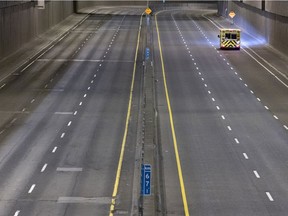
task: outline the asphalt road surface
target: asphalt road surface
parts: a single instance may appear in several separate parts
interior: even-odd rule
[[[49,216],[109,215],[112,200],[117,204],[121,202],[121,213],[130,212],[132,208],[132,199],[134,163],[124,162],[134,160],[135,148],[126,143],[124,160],[121,172],[124,176],[116,187],[119,159],[126,122],[135,57],[140,16],[139,10],[129,10],[133,13],[126,12],[113,15],[105,14],[91,15],[64,38],[59,38],[58,42],[35,61],[20,74],[15,74],[0,92],[1,110],[0,161],[0,216],[17,215],[34,216],[38,215]],[[112,198],[114,188],[118,190],[117,197]],[[135,136],[131,134],[128,139],[133,140]],[[118,209],[113,209],[116,214]],[[136,99],[133,105],[137,105]]]
[[[155,96],[158,127],[158,166],[160,197],[152,190],[158,213],[143,209],[144,215],[243,216],[285,216],[288,211],[288,133],[288,83],[285,69],[287,65],[286,58],[242,31],[243,45],[240,51],[219,50],[218,32],[221,27],[231,27],[228,21],[215,15],[215,11],[183,8],[179,10],[168,8],[158,13],[154,10],[152,18],[142,23],[152,27],[151,35],[147,36],[143,30],[139,31],[143,9],[112,8],[106,7],[97,11],[42,53],[30,65],[11,75],[5,85],[0,87],[0,216],[46,216],[139,215],[140,176],[141,150],[141,114],[144,101],[142,89],[145,84],[143,77],[143,63],[146,37],[152,42],[151,54],[154,77],[156,90]]]
[[[287,215],[288,180],[287,166],[288,150],[287,121],[287,79],[283,78],[260,60],[252,58],[247,52],[252,53],[247,47],[238,51],[225,51],[219,50],[219,42],[217,36],[220,25],[231,28],[230,22],[215,16],[204,17],[209,11],[171,10],[157,14],[160,43],[163,55],[163,67],[161,63],[161,57],[158,53],[155,58],[158,78],[157,90],[158,106],[160,118],[160,136],[163,161],[162,165],[164,172],[163,182],[165,204],[167,215],[193,215],[202,216],[213,215],[226,216],[231,215],[260,216]],[[257,52],[266,51],[268,60],[275,58],[273,53],[267,51],[267,47],[257,46]],[[277,79],[268,72],[268,69],[282,79]],[[249,42],[249,35],[243,33],[242,37]],[[167,109],[167,97],[171,107],[171,112]],[[158,47],[159,40],[155,40],[155,47]],[[164,92],[166,83],[168,95]]]

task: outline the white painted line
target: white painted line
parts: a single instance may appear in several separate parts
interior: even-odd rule
[[[288,130],[288,126],[284,125],[282,126],[287,130]]]
[[[231,67],[229,68],[232,70],[235,68]]]
[[[48,164],[47,163],[45,164],[44,165],[41,170],[41,172],[44,172]]]
[[[74,115],[78,115],[77,114],[78,111],[75,111],[74,114]]]
[[[61,139],[64,138],[65,134],[66,133],[62,133],[61,135]]]
[[[231,65],[228,63],[227,61],[227,65]]]
[[[215,107],[217,108],[215,109],[220,110],[220,107],[218,106]]]
[[[197,65],[196,61],[195,63],[194,61],[194,65]]]
[[[224,121],[225,120],[225,116],[223,115],[221,115],[221,117]]]
[[[201,75],[201,72],[197,73],[200,75]]]
[[[240,143],[238,139],[236,138],[234,138],[235,141],[238,145]]]
[[[212,98],[212,101],[215,102],[215,100],[216,99]]]
[[[240,80],[242,81],[243,80],[240,76],[239,79]]]
[[[52,153],[55,153],[58,147],[56,146],[55,146],[52,151]]]
[[[204,81],[204,78],[201,78],[202,81]]]
[[[211,94],[211,91],[208,91],[208,94]]]
[[[196,66],[196,70],[199,70],[198,66],[197,68]]]
[[[0,88],[1,89],[5,87],[6,86],[5,82]]]
[[[28,192],[30,195],[32,193],[36,185],[37,184],[33,184],[30,188]]]
[[[82,102],[80,102],[79,105],[80,107],[82,104]]]
[[[70,122],[67,124],[68,127],[71,126],[72,121],[68,121]]]
[[[249,159],[248,155],[245,153],[243,153],[244,158],[247,160]]]
[[[232,131],[232,128],[229,126],[227,126],[228,130],[231,131]]]
[[[30,103],[33,103],[35,100],[36,99],[32,99]]]
[[[87,97],[87,94],[84,94],[83,96],[84,98]]]
[[[88,87],[87,90],[90,90],[90,87]]]
[[[20,212],[20,210],[17,210],[14,214],[14,216],[19,216]]]
[[[247,87],[249,86],[245,83],[244,85]]]
[[[0,131],[0,136],[3,132],[4,133],[5,130],[1,130],[3,131]]]
[[[253,173],[255,174],[256,178],[260,178],[260,176],[256,170],[254,170]]]
[[[58,167],[56,170],[56,171],[61,172],[82,172],[83,170],[83,168],[73,167]]]
[[[36,61],[34,61],[29,64],[23,69],[20,71],[23,72],[24,71],[34,63]]]
[[[274,118],[278,120],[279,118],[275,115],[273,115]]]
[[[95,80],[91,80],[91,85],[94,81]]]
[[[253,94],[255,93],[251,90],[249,91]]]
[[[204,84],[205,87],[208,87],[207,84]]]
[[[238,75],[237,71],[236,73],[235,71],[235,75]]]
[[[94,78],[98,75],[94,74]]]
[[[72,112],[56,112],[53,114],[64,115],[70,115],[74,113]]]
[[[22,112],[25,112],[26,110],[26,108],[24,108],[23,107]]]
[[[268,197],[271,202],[274,201],[274,200],[270,193],[268,192],[266,192],[267,197]]]
[[[259,98],[256,99],[260,102],[262,100]]]

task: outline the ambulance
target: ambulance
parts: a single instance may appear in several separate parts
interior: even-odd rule
[[[241,30],[239,29],[220,29],[220,33],[218,36],[220,39],[220,49],[240,49],[240,36]]]

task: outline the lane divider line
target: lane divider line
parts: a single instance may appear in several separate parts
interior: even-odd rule
[[[130,116],[131,114],[132,102],[134,87],[136,70],[137,66],[137,58],[139,47],[140,40],[140,36],[142,25],[143,17],[144,13],[142,13],[140,20],[138,32],[137,42],[134,60],[133,72],[132,77],[130,91],[128,106],[127,114],[126,117],[125,128],[121,146],[120,154],[118,162],[117,170],[113,189],[111,202],[109,216],[113,216],[114,214],[115,207],[118,190],[119,186],[122,169],[124,155],[127,138],[129,123]]]
[[[159,30],[157,16],[159,12],[158,11],[155,15],[156,28],[157,32],[158,43],[160,55],[162,70],[163,79],[166,98],[169,114],[170,120],[170,124],[172,135],[176,160],[178,172],[178,175],[180,184],[182,199],[185,215],[185,216],[189,216],[189,209],[187,201],[185,186],[182,171],[180,156],[179,156],[177,140],[175,131],[174,126],[173,115],[169,97],[168,89],[166,79],[165,67],[163,58],[162,49],[161,43]]]

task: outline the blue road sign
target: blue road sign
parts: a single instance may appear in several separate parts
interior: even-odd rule
[[[141,175],[141,195],[142,195],[146,196],[151,195],[151,170],[152,172],[151,165],[149,164],[142,164]]]
[[[147,48],[145,50],[145,58],[147,61],[150,57],[150,50],[151,49]]]

